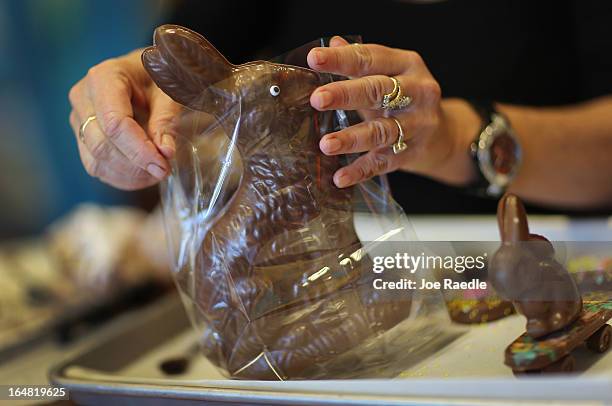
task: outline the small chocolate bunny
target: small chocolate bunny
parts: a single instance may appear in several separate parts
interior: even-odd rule
[[[208,358],[237,378],[266,379],[306,378],[323,375],[323,365],[349,350],[395,326],[410,314],[411,295],[390,301],[371,288],[373,276],[369,257],[360,253],[361,244],[354,229],[352,199],[354,188],[338,189],[333,185],[332,175],[341,166],[337,158],[324,156],[318,149],[319,138],[331,129],[330,113],[317,113],[309,104],[310,93],[323,82],[316,72],[298,67],[259,61],[238,65],[231,64],[203,37],[183,27],[166,24],[155,31],[155,46],[146,49],[142,56],[143,64],[156,84],[175,101],[193,110],[206,112],[216,116],[229,138],[233,139],[242,161],[243,172],[235,194],[210,222],[191,269],[182,271],[183,283],[190,284],[197,323],[209,329],[205,344]]]
[[[490,274],[494,288],[506,299],[512,301],[517,311],[527,318],[526,332],[535,339],[566,327],[578,317],[582,309],[582,299],[575,282],[565,268],[554,259],[555,252],[551,243],[544,237],[534,234],[530,234],[525,209],[519,198],[515,195],[507,194],[500,200],[497,212],[502,244],[492,259],[490,266]]]

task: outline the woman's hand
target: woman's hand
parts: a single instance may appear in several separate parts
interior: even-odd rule
[[[334,82],[318,88],[311,96],[311,105],[318,110],[359,110],[364,122],[323,137],[319,144],[323,154],[332,155],[367,152],[349,165],[337,171],[333,178],[338,187],[347,187],[366,180],[374,176],[400,169],[415,172],[434,177],[449,183],[459,184],[468,182],[473,170],[467,153],[470,140],[465,133],[475,137],[479,120],[466,103],[459,100],[450,100],[442,104],[440,86],[417,53],[370,44],[350,44],[340,37],[333,37],[329,48],[315,48],[308,54],[308,64],[315,70],[349,76],[350,80]],[[392,145],[398,140],[399,132],[398,124],[381,109],[383,96],[392,92],[394,87],[393,81],[388,77],[394,77],[399,81],[403,94],[413,98],[409,108],[389,113],[401,123],[408,149],[396,155],[392,152]]]
[[[91,68],[85,77],[72,87],[69,94],[72,111],[70,115],[70,123],[75,134],[83,164],[90,175],[99,178],[104,182],[123,190],[134,190],[150,186],[158,182],[168,174],[169,168],[167,160],[175,154],[174,135],[166,129],[181,108],[153,84],[141,63],[140,59],[141,51],[137,50],[123,57],[107,60]],[[93,114],[97,117],[87,125],[82,138],[79,135],[79,127]]]

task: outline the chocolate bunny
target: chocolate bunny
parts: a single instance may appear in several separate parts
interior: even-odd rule
[[[341,166],[337,158],[321,155],[318,146],[319,138],[331,129],[331,113],[318,113],[310,107],[309,98],[312,91],[323,83],[320,74],[305,68],[259,61],[238,65],[230,64],[203,36],[179,26],[165,25],[155,30],[154,45],[143,52],[142,61],[155,83],[175,101],[193,110],[205,112],[217,117],[226,134],[234,141],[242,162],[243,172],[237,190],[209,223],[191,271],[180,272],[179,284],[192,280],[197,322],[208,327],[205,345],[208,358],[237,378],[266,379],[305,378],[323,376],[322,367],[341,354],[393,327],[410,315],[410,295],[391,300],[371,288],[373,275],[369,257],[360,253],[361,244],[353,227],[352,189],[337,189],[332,182],[333,173]]]
[[[490,269],[493,286],[504,299],[511,300],[517,311],[527,318],[526,332],[536,339],[563,328],[572,323],[580,314],[582,307],[582,298],[573,279],[567,271],[554,257],[555,253],[552,244],[544,237],[529,232],[527,218],[524,206],[517,196],[507,194],[500,200],[497,212],[502,244],[492,259]]]

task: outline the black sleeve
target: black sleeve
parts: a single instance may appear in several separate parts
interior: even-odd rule
[[[585,100],[605,95],[612,94],[612,0],[572,0],[575,36],[575,43],[580,91],[580,98]]]
[[[183,25],[203,35],[223,54],[233,63],[237,64],[258,59],[273,35],[276,35],[275,30],[278,16],[282,14],[282,2],[277,0],[255,1],[229,0],[182,0],[176,3],[173,14],[163,22]]]

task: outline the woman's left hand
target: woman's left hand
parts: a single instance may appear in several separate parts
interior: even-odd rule
[[[322,153],[332,155],[367,152],[345,167],[340,169],[334,174],[334,182],[339,187],[348,187],[375,176],[400,169],[435,177],[450,183],[466,183],[471,168],[466,163],[468,156],[466,143],[453,131],[457,126],[442,107],[440,86],[431,74],[423,60],[416,52],[390,48],[372,44],[350,44],[340,37],[333,37],[328,48],[315,48],[308,54],[308,63],[312,69],[347,76],[352,79],[327,84],[315,90],[311,97],[311,105],[318,110],[358,110],[365,122],[324,136],[319,143]],[[382,108],[383,95],[393,92],[394,84],[390,77],[397,79],[404,94],[413,99],[411,103],[405,110],[385,112]],[[395,155],[391,146],[398,141],[399,134],[398,124],[391,117],[397,119],[403,130],[407,149]],[[456,99],[450,110],[470,109]]]

